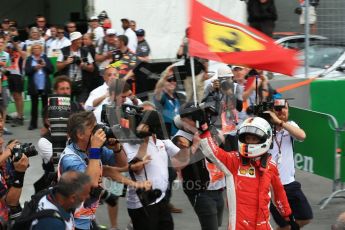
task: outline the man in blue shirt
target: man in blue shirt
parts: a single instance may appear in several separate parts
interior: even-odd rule
[[[101,184],[101,177],[108,177],[113,180],[138,188],[151,189],[151,183],[147,181],[141,182],[135,182],[123,176],[113,165],[120,167],[127,167],[127,158],[122,148],[121,144],[116,141],[116,139],[112,138],[107,139],[106,135],[102,129],[95,130],[96,124],[96,120],[92,111],[85,111],[84,112],[76,113],[70,116],[67,126],[67,132],[70,138],[70,143],[61,155],[59,164],[58,165],[58,176],[67,171],[71,171],[71,170],[83,172],[90,176],[92,189],[98,188]],[[88,199],[87,199],[82,207],[76,210],[74,214],[76,226],[76,229],[97,229],[95,222],[95,215],[99,202],[99,196],[92,196]],[[109,148],[103,147],[106,140],[109,144]]]
[[[32,230],[40,230],[47,229],[48,225],[50,230],[70,230],[74,229],[75,225],[73,216],[74,210],[80,206],[89,196],[90,191],[91,187],[90,181],[90,177],[84,173],[79,172],[75,171],[68,171],[62,175],[59,181],[49,193],[41,198],[38,203],[38,211],[47,210],[53,210],[57,211],[56,217],[47,217],[32,221]]]

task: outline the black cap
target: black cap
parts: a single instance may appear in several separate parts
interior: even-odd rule
[[[123,18],[122,17],[121,22],[128,22],[129,24],[129,19],[125,18]]]
[[[135,31],[137,36],[145,36],[145,30],[143,29],[137,29],[139,30]]]

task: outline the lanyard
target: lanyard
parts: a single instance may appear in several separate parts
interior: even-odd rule
[[[281,134],[281,137],[279,143],[276,136],[274,136],[274,140],[278,147],[278,158],[277,163],[280,164],[281,162],[282,155],[281,150],[282,142],[284,134],[284,129]]]

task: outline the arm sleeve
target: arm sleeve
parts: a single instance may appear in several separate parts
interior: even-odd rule
[[[168,140],[162,140],[165,146],[167,152],[170,157],[172,157],[176,155],[180,150],[180,148],[179,148],[174,144],[173,143],[170,139],[166,139]]]
[[[85,172],[87,167],[85,163],[85,162],[82,161],[81,158],[75,155],[65,155],[61,160],[61,174],[64,172],[73,170],[81,172]]]
[[[272,175],[271,183],[274,196],[274,203],[281,216],[286,217],[290,216],[292,212],[291,211],[285,191],[280,179],[278,170],[277,169],[274,163],[273,162],[270,166],[270,170]]]
[[[115,164],[115,155],[113,151],[112,150],[105,147],[102,148],[101,158],[102,164],[105,165],[114,166]]]
[[[38,152],[42,159],[43,159],[44,163],[48,163],[50,160],[52,156],[53,152],[52,147],[52,143],[45,138],[41,137],[43,138],[40,138],[37,144],[38,150]]]

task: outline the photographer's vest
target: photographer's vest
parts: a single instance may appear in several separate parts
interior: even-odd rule
[[[47,195],[43,197],[42,197],[38,204],[38,210],[36,211],[47,210],[55,210],[59,212],[59,209],[52,203],[52,199],[50,196],[50,194]],[[68,221],[63,218],[65,223],[65,230],[73,230],[75,229],[74,222],[74,218],[72,212]],[[32,226],[33,226],[38,223],[36,219],[34,222],[33,220]]]
[[[93,198],[89,198],[85,201],[84,201],[80,207],[75,210],[74,217],[77,219],[87,219],[94,220],[95,218],[96,211],[99,205],[99,199],[100,198],[91,200]],[[70,145],[68,146],[67,146],[64,152],[61,154],[57,169],[58,173],[58,181],[60,178],[62,173],[61,172],[61,162],[62,158],[68,155],[76,155],[87,167],[87,162],[84,161],[79,155],[74,152],[75,151]],[[100,176],[100,182],[98,183],[101,183],[102,177],[102,172]],[[84,207],[85,203],[89,204],[87,206],[89,207]],[[102,168],[102,164],[100,160],[100,165]],[[67,153],[66,151],[67,149],[68,151]]]

